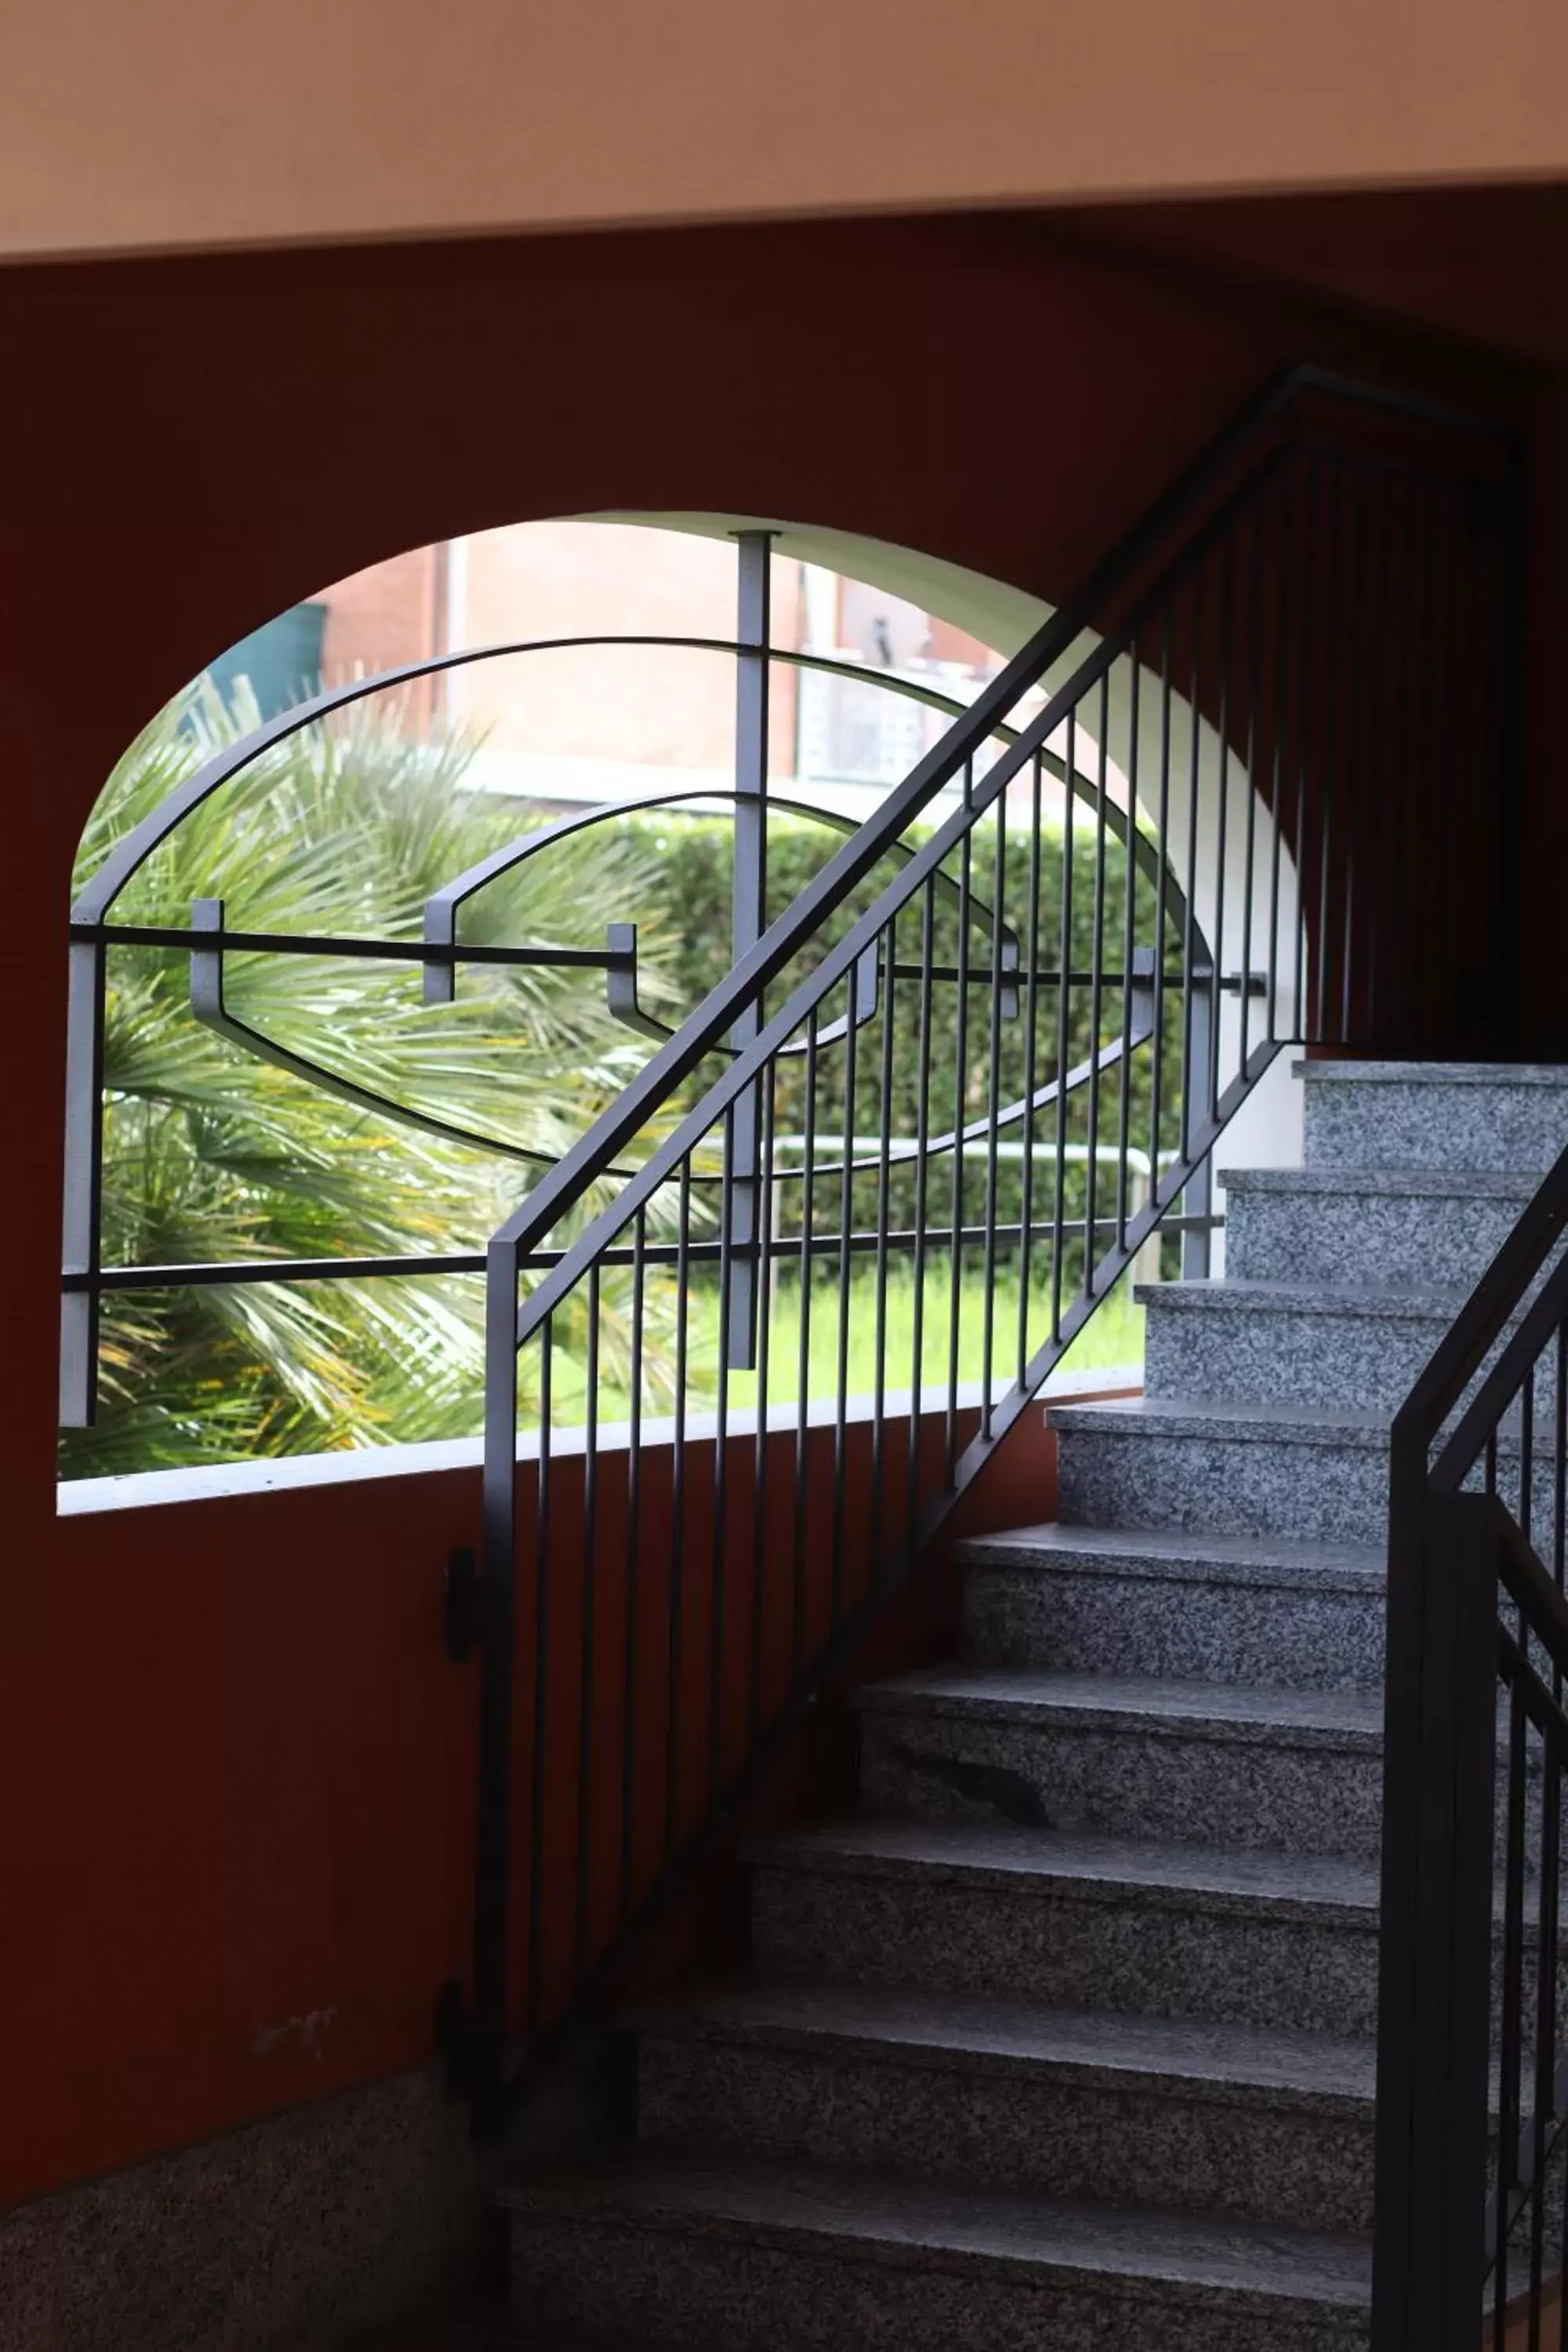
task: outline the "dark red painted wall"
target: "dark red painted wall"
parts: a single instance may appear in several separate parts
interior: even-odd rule
[[[302,593],[403,547],[528,516],[621,506],[777,514],[903,541],[1058,598],[1215,424],[1278,362],[1305,356],[1389,373],[1475,403],[1521,404],[1527,392],[1510,372],[1357,319],[1076,247],[1049,225],[952,221],[508,243],[10,271],[0,278],[0,794],[4,794],[7,1076],[0,1225],[9,1249],[0,1370],[4,1564],[0,1570],[0,2196],[24,2193],[429,2053],[431,1991],[466,1951],[471,1836],[472,1690],[441,1658],[434,1624],[441,1562],[473,1524],[473,1480],[447,1477],[56,1521],[52,1459],[66,886],[73,843],[109,765],[141,722],[215,651]],[[1555,800],[1537,778],[1543,835],[1553,839]]]

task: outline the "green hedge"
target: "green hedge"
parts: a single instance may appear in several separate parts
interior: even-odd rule
[[[624,820],[651,856],[659,887],[646,924],[679,992],[681,1013],[695,1005],[730,966],[731,835],[728,819],[648,815]],[[798,819],[775,815],[769,826],[768,908],[776,918],[836,852],[842,836]],[[920,991],[914,980],[900,980],[895,988],[889,1125],[894,1135],[914,1136],[920,1129]],[[951,1128],[958,1089],[959,989],[951,981],[933,989],[930,1038],[929,1132]],[[969,988],[962,1095],[964,1118],[982,1117],[991,1098],[990,988],[985,982]],[[995,825],[984,820],[972,840],[970,967],[988,974],[996,856]],[[1059,964],[1064,842],[1060,828],[1047,827],[1042,836],[1037,888],[1039,968],[1054,971]],[[1071,969],[1086,974],[1093,966],[1097,844],[1082,826],[1073,841]],[[1104,844],[1100,969],[1121,975],[1125,931],[1126,862],[1120,843]],[[1181,995],[1166,993],[1158,1150],[1170,1150],[1180,1138]],[[880,1017],[858,1034],[856,1127],[875,1133],[880,1118],[883,1037]],[[1017,1015],[998,1024],[997,1097],[1004,1105],[1025,1095],[1028,1028],[1024,1000]],[[1031,888],[1026,840],[1016,832],[1007,839],[1002,909],[1010,927],[1026,938]],[[819,1134],[842,1133],[846,1052],[842,1043],[819,1055],[816,1116]],[[1135,1056],[1128,1104],[1129,1141],[1140,1151],[1151,1149],[1152,1057],[1147,1049]],[[1058,991],[1039,987],[1035,1017],[1035,1081],[1037,1087],[1054,1074],[1058,1052]],[[1090,986],[1070,989],[1066,1055],[1069,1068],[1088,1057],[1096,1007]],[[804,1064],[782,1065],[775,1118],[780,1133],[799,1132],[805,1122]],[[1033,1213],[1037,1218],[1049,1199],[1055,1110],[1046,1110],[1036,1119]],[[960,916],[951,892],[934,902],[933,961],[957,966]],[[900,868],[889,858],[860,886],[830,926],[829,940],[837,940]],[[1118,1141],[1121,1114],[1121,1076],[1110,1072],[1100,1080],[1097,1134],[1101,1144]],[[984,1218],[989,1170],[972,1158],[963,1168],[962,1213],[965,1224]],[[926,1213],[931,1223],[945,1223],[952,1205],[952,1161],[933,1162]],[[1021,1215],[1022,1170],[1004,1160],[996,1172],[998,1220]],[[1137,875],[1133,939],[1152,941],[1156,914],[1152,883]],[[1101,988],[1098,1033],[1102,1044],[1121,1034],[1122,992],[1119,984]],[[917,900],[899,921],[899,963],[920,961],[921,917]],[[1082,1145],[1089,1136],[1089,1089],[1081,1087],[1069,1097],[1065,1140]],[[913,1176],[903,1171],[895,1177],[889,1211],[895,1223],[914,1218]],[[858,1224],[876,1218],[876,1179],[857,1176],[851,1210]],[[1088,1188],[1084,1170],[1068,1165],[1066,1213],[1081,1215]],[[774,1006],[826,950],[823,940],[770,993]],[[837,1226],[837,1185],[818,1186],[817,1217]],[[1097,1212],[1114,1205],[1114,1172],[1104,1169],[1098,1182]],[[1181,945],[1167,914],[1166,966],[1173,969]],[[956,885],[962,875],[956,854],[943,869]],[[1082,1270],[1076,1252],[1068,1252],[1071,1276]],[[824,1018],[843,1011],[841,993]]]

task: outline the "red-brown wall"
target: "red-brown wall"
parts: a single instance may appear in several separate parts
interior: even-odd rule
[[[1356,317],[1081,247],[1048,224],[950,220],[67,267],[1,275],[0,763],[6,829],[7,1125],[0,1171],[0,1231],[8,1248],[0,1376],[5,1555],[0,1579],[0,2196],[22,2194],[428,2053],[434,1987],[466,1954],[472,1826],[472,1690],[436,1640],[438,1577],[450,1545],[473,1533],[474,1481],[447,1477],[56,1520],[53,1452],[66,884],[72,847],[104,773],[134,730],[216,651],[298,597],[402,548],[531,515],[632,507],[721,509],[821,522],[909,543],[1057,598],[1229,409],[1279,362],[1310,356],[1503,408],[1531,396],[1516,372]],[[1537,774],[1537,801],[1554,840],[1555,782]],[[1538,946],[1542,971],[1557,960],[1555,903]]]

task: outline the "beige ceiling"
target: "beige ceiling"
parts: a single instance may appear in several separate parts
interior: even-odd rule
[[[763,215],[1074,202],[1166,194],[1551,177],[1568,173],[1568,0],[5,0],[0,8],[0,256],[32,256]]]

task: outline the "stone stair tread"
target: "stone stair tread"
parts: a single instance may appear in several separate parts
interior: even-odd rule
[[[1092,2277],[1100,2293],[1172,2290],[1250,2300],[1264,2309],[1363,2315],[1370,2294],[1370,2250],[1363,2240],[1237,2220],[1189,2216],[1180,2212],[927,2183],[878,2171],[722,2158],[715,2160],[633,2155],[575,2172],[519,2178],[501,2191],[501,2202],[515,2212],[549,2216],[565,2207],[574,2219],[597,2214],[621,2227],[636,2223],[768,2245],[850,2251],[856,2257],[916,2268],[943,2268],[1067,2284]]]
[[[1383,1704],[1381,1694],[1356,1690],[1321,1692],[1194,1680],[973,1665],[923,1669],[860,1686],[856,1704],[868,1712],[969,1717],[979,1719],[1028,1721],[1055,1717],[1080,1726],[1190,1728],[1222,1727],[1234,1735],[1267,1739],[1288,1734],[1373,1751],[1382,1748]]]
[[[1534,1171],[1504,1171],[1455,1168],[1350,1168],[1311,1166],[1226,1169],[1216,1172],[1216,1181],[1226,1190],[1313,1196],[1348,1192],[1415,1198],[1529,1201],[1538,1188],[1541,1177]]]
[[[1384,1547],[1261,1535],[1234,1535],[1189,1530],[1101,1528],[1051,1521],[965,1538],[953,1546],[954,1557],[963,1568],[1026,1568],[1036,1565],[1055,1570],[1072,1566],[1121,1575],[1172,1575],[1201,1580],[1218,1571],[1229,1580],[1326,1586],[1340,1590],[1381,1591],[1386,1580]]]
[[[742,1979],[710,1984],[689,1994],[635,2005],[618,2021],[628,2030],[675,2038],[910,2057],[975,2070],[1034,2071],[1127,2089],[1250,2090],[1272,2093],[1278,2099],[1364,2111],[1374,2095],[1375,2048],[1370,2041],[1221,2022],[1058,2010],[1008,1996],[959,1991],[939,1993],[806,1980]]]
[[[1310,1083],[1326,1079],[1340,1083],[1351,1082],[1373,1085],[1516,1086],[1568,1088],[1568,1065],[1552,1065],[1340,1059],[1325,1057],[1295,1059],[1290,1066],[1292,1075]]]
[[[1118,1436],[1142,1433],[1158,1438],[1194,1439],[1211,1443],[1312,1445],[1371,1452],[1387,1449],[1394,1414],[1387,1410],[1187,1396],[1151,1396],[1144,1394],[1085,1403],[1049,1403],[1046,1410],[1049,1426],[1065,1433],[1076,1432]],[[1498,1423],[1498,1452],[1510,1460],[1521,1452],[1521,1411],[1516,1402]],[[1551,1429],[1537,1412],[1531,1452],[1538,1469],[1554,1459]],[[1456,1426],[1462,1408],[1457,1408],[1446,1428]]]
[[[1058,1430],[1131,1434],[1142,1429],[1157,1435],[1261,1443],[1323,1444],[1374,1449],[1386,1446],[1393,1416],[1389,1412],[1359,1408],[1302,1405],[1276,1401],[1262,1402],[1142,1396],[1083,1404],[1049,1404],[1048,1423]]]
[[[1464,1306],[1469,1294],[1465,1286],[1367,1283],[1342,1284],[1299,1279],[1240,1279],[1223,1277],[1134,1286],[1137,1303],[1174,1311],[1215,1311],[1246,1314],[1288,1311],[1372,1318],[1439,1321],[1447,1327]]]
[[[750,1843],[749,1854],[767,1865],[872,1877],[914,1876],[1026,1890],[1030,1885],[1070,1888],[1082,1898],[1113,1899],[1125,1892],[1173,1909],[1262,1910],[1274,1916],[1366,1925],[1378,1909],[1379,1875],[1376,1862],[1359,1858],[1115,1838],[993,1823],[948,1822],[857,1815],[775,1832]]]

